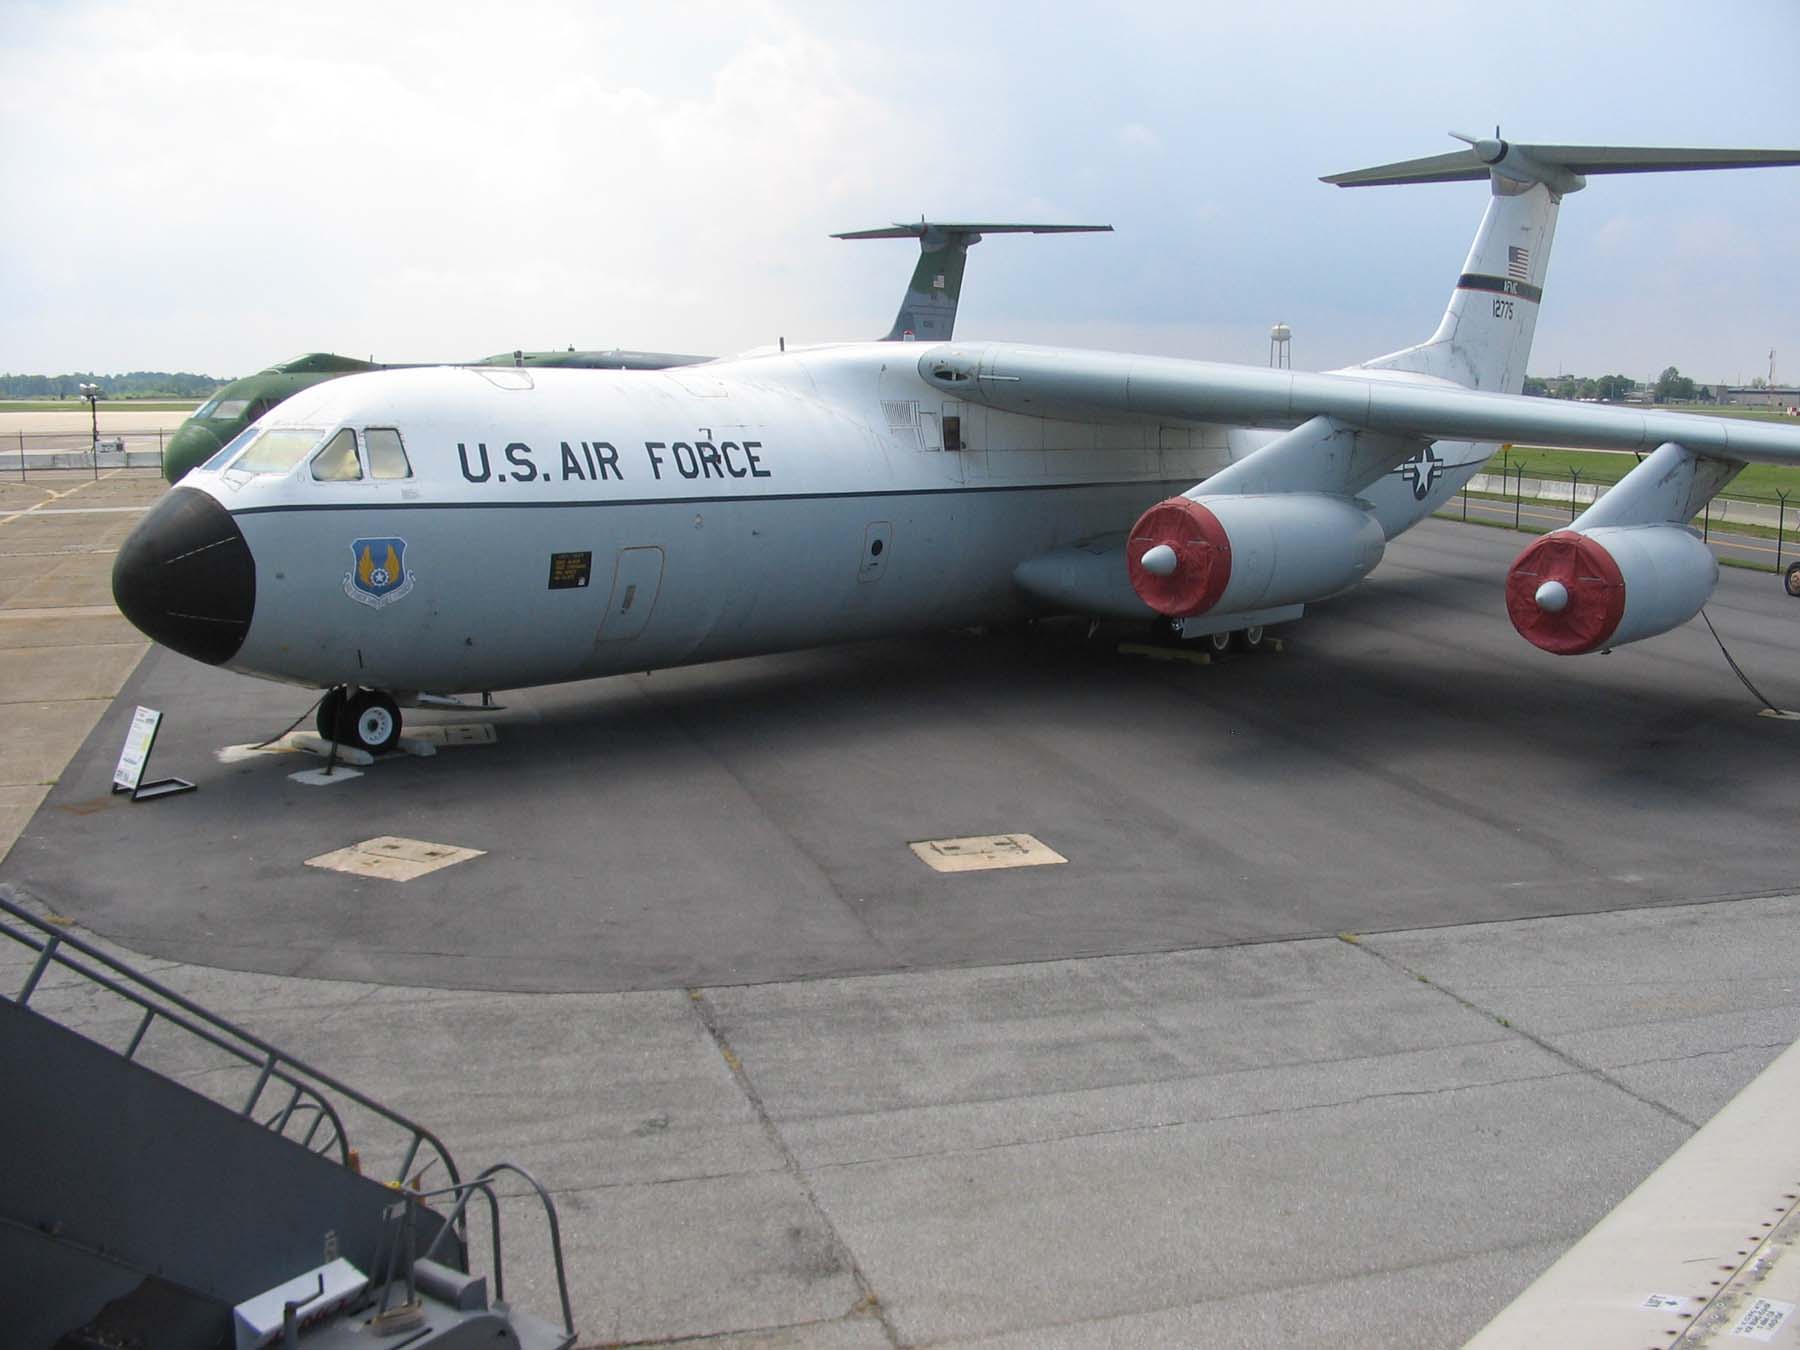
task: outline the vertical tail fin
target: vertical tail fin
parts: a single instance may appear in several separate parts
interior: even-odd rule
[[[1363,363],[1363,369],[1409,371],[1446,379],[1469,388],[1517,394],[1522,391],[1561,197],[1544,183],[1522,183],[1496,173],[1492,177],[1492,196],[1439,326],[1428,341]]]
[[[1344,187],[1489,179],[1493,195],[1440,327],[1427,342],[1364,363],[1362,369],[1410,372],[1449,380],[1471,388],[1512,393],[1521,392],[1561,197],[1585,187],[1589,175],[1800,165],[1800,152],[1792,149],[1713,149],[1515,144],[1499,139],[1452,134],[1469,145],[1465,150],[1329,176],[1322,181]]]
[[[921,222],[899,223],[889,227],[836,234],[834,238],[850,240],[913,237],[920,241],[920,256],[893,325],[883,340],[943,341],[952,338],[968,248],[979,241],[985,233],[1037,233],[1111,232],[1112,226]]]

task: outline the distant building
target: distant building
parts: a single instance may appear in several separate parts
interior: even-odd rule
[[[1800,386],[1768,386],[1764,387],[1713,385],[1711,389],[1715,401],[1723,405],[1762,408],[1791,412],[1800,409]]]

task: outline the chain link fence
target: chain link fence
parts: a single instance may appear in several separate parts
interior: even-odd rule
[[[1471,500],[1492,507],[1497,501],[1511,507],[1511,527],[1518,530],[1542,532],[1537,525],[1523,520],[1526,507],[1553,507],[1566,512],[1571,521],[1619,482],[1636,464],[1623,465],[1616,475],[1603,475],[1575,467],[1552,472],[1542,465],[1534,473],[1529,455],[1502,462],[1499,471],[1473,475],[1460,492],[1462,519],[1467,520]],[[1777,489],[1769,493],[1720,493],[1691,522],[1709,542],[1714,530],[1768,538],[1775,546],[1774,572],[1783,571],[1787,557],[1787,515],[1793,491]],[[1800,503],[1795,503],[1796,524],[1800,526]],[[1797,539],[1795,557],[1800,557],[1800,543]],[[1481,517],[1493,523],[1491,514]]]

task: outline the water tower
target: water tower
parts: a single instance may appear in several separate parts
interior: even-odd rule
[[[1284,323],[1278,322],[1270,328],[1270,348],[1269,363],[1272,368],[1286,369],[1291,367],[1290,349],[1291,329]]]

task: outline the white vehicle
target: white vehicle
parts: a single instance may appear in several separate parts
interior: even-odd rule
[[[1367,577],[1389,541],[1450,498],[1503,441],[1655,452],[1577,522],[1526,547],[1507,578],[1508,613],[1523,637],[1548,651],[1574,654],[1649,637],[1692,619],[1712,592],[1718,565],[1686,523],[1748,460],[1800,462],[1800,428],[1521,397],[1559,203],[1594,173],[1800,164],[1800,152],[1509,145],[1495,138],[1456,152],[1326,179],[1342,186],[1484,178],[1491,199],[1439,327],[1425,343],[1329,375],[1000,343],[871,343],[771,352],[664,372],[440,367],[351,375],[293,396],[169,493],[120,549],[113,579],[119,608],[150,637],[203,662],[325,690],[321,732],[379,751],[399,738],[401,706],[462,691],[521,687],[1050,612],[1142,617],[1189,637],[1253,636]]]

